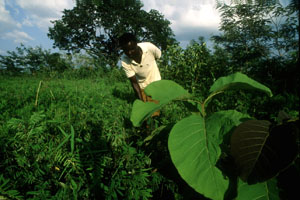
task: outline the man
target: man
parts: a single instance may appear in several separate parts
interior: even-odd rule
[[[156,60],[160,58],[161,52],[153,43],[147,42],[137,43],[137,39],[133,34],[129,33],[124,33],[119,39],[119,44],[121,48],[125,54],[121,59],[121,63],[126,75],[129,79],[136,94],[138,98],[145,102],[147,101],[158,102],[153,100],[148,96],[144,92],[144,88],[151,83],[155,81],[161,80],[161,76],[159,70],[157,66]],[[158,116],[160,112],[157,112],[152,115],[154,116]]]

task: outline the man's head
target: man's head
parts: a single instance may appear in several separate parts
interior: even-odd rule
[[[139,49],[137,45],[137,40],[135,36],[132,34],[130,33],[126,33],[119,37],[119,44],[121,48],[124,52],[129,58],[133,58],[139,54]]]

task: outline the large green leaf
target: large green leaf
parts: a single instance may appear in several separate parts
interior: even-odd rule
[[[231,153],[234,158],[239,171],[239,175],[243,181],[247,181],[248,178],[254,169],[258,162],[266,141],[269,134],[269,127],[271,123],[269,121],[261,120],[249,120],[239,125],[236,129],[232,135],[231,140]]]
[[[238,195],[236,199],[239,200],[279,200],[279,190],[277,187],[277,182],[275,178],[265,182],[252,185],[248,185],[247,183],[240,181],[239,180],[238,189]]]
[[[262,84],[250,78],[244,74],[238,72],[231,75],[217,79],[211,87],[209,91],[211,93],[217,93],[217,92],[226,90],[231,89],[253,89],[264,92],[269,96],[271,97],[272,95],[272,93],[270,89]]]
[[[216,112],[206,118],[206,122],[207,130],[209,130],[209,132],[216,133],[212,135],[212,136],[216,142],[216,144],[220,144],[224,141],[224,136],[231,131],[235,127],[239,125],[242,121],[249,120],[250,116],[246,114],[241,113],[234,110],[225,110],[227,111],[222,111]]]
[[[133,104],[133,106],[130,119],[135,127],[141,126],[142,122],[149,117],[157,110],[159,109],[161,105],[160,104],[156,104],[153,102],[146,102],[146,103],[140,100],[135,100]]]
[[[150,96],[154,99],[159,101],[162,102],[168,102],[175,99],[182,99],[191,97],[187,90],[186,90],[181,86],[175,82],[171,80],[159,80],[161,81],[156,81],[148,85],[145,89],[145,93]]]
[[[206,119],[199,115],[193,115],[180,121],[173,127],[169,136],[168,145],[171,157],[172,160],[179,173],[186,182],[198,192],[207,197],[214,199],[214,200],[223,199],[226,190],[228,186],[228,180],[224,178],[222,172],[215,166],[221,152],[219,145],[222,141],[222,136],[239,124],[241,119],[248,116],[231,110],[229,111],[225,111],[217,112],[210,116]]]
[[[237,127],[233,133],[231,139],[231,152],[237,166],[239,174],[242,180],[251,184],[265,181],[275,176],[293,162],[297,155],[297,150],[298,146],[297,141],[297,135],[299,131],[297,125],[297,121],[293,122],[289,122],[270,128],[271,123],[264,120],[251,120],[244,122]]]
[[[136,100],[133,105],[131,116],[131,120],[134,126],[140,126],[142,122],[153,114],[154,112],[173,100],[188,98],[192,96],[182,87],[178,84],[173,81],[169,80],[161,80],[152,83],[148,85],[145,89],[145,93],[150,96],[154,99],[159,101],[158,105],[152,102],[144,102],[140,100]]]

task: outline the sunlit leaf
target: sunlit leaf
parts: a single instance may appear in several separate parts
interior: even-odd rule
[[[215,166],[217,159],[217,154],[216,150],[212,144],[208,143],[210,140],[208,139],[209,135],[206,130],[204,120],[201,116],[193,115],[182,120],[175,125],[171,131],[168,144],[172,160],[183,179],[198,192],[203,194],[208,197],[215,199],[222,199],[228,185],[228,180],[225,180],[221,171],[217,168]]]
[[[140,126],[143,121],[149,117],[156,111],[160,109],[160,108],[173,100],[188,98],[192,96],[183,88],[178,84],[173,81],[169,80],[161,80],[152,83],[145,88],[145,93],[160,103],[156,104],[152,102],[144,102],[140,100],[136,100],[133,105],[131,116],[131,120],[134,126]]]
[[[171,80],[159,80],[161,81],[156,81],[152,83],[145,88],[145,93],[150,96],[154,99],[159,101],[162,102],[168,102],[175,99],[182,99],[186,98],[191,97],[187,90],[186,90],[181,86],[175,82]]]
[[[220,91],[238,89],[247,89],[256,90],[264,92],[269,96],[271,97],[272,95],[272,93],[270,89],[262,84],[250,78],[244,74],[238,72],[231,75],[217,79],[211,87],[209,91],[211,93],[216,93]]]
[[[219,145],[222,141],[222,137],[234,127],[241,123],[240,120],[248,116],[233,110],[223,111],[217,112],[207,118],[203,118],[201,115],[193,115],[178,122],[172,129],[169,137],[168,144],[169,149],[172,160],[179,173],[186,182],[198,192],[209,198],[216,199],[223,199],[225,191],[227,190],[228,184],[228,180],[224,178],[222,172],[216,167],[216,163],[221,153]]]

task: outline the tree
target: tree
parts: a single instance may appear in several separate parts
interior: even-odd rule
[[[256,79],[271,87],[273,91],[281,92],[290,88],[295,88],[295,82],[297,82],[298,73],[295,73],[297,68],[298,45],[299,39],[297,30],[299,26],[297,19],[297,11],[292,4],[285,7],[275,1],[255,1],[248,3],[235,3],[231,5],[221,4],[218,7],[221,13],[221,23],[220,30],[224,32],[217,36],[212,37],[213,41],[228,53],[229,63],[233,72],[240,71],[250,76],[258,78]],[[293,80],[288,83],[287,80]],[[280,87],[285,84],[284,88]]]
[[[294,10],[289,6],[285,8],[280,4],[272,1],[265,1],[265,3],[254,3],[230,5],[223,4],[218,7],[222,16],[220,29],[224,33],[213,37],[214,42],[223,46],[232,56],[232,60],[236,65],[247,67],[251,63],[255,62],[262,59],[279,56],[287,56],[291,58],[290,56],[293,52],[297,52],[297,16]]]
[[[57,53],[50,53],[46,54],[45,60],[46,64],[45,70],[46,68],[46,70],[51,72],[52,71],[62,72],[66,70],[71,68],[71,65],[66,61],[67,60],[60,55],[62,54],[55,52]]]
[[[164,18],[162,14],[155,10],[147,12],[141,9],[143,5],[140,1],[136,0],[82,0],[76,2],[76,6],[70,10],[64,10],[62,18],[58,20],[53,21],[54,27],[49,29],[48,37],[54,41],[54,46],[67,51],[77,52],[81,50],[85,50],[89,53],[95,56],[106,60],[110,64],[115,64],[117,61],[120,54],[118,46],[117,38],[125,32],[131,32],[135,34],[138,39],[146,40],[152,42],[163,49],[167,48],[167,45],[175,43],[174,34],[169,26],[170,22]]]
[[[57,71],[61,72],[71,67],[69,63],[67,63],[66,59],[62,57],[60,53],[53,53],[49,50],[45,50],[41,47],[37,46],[38,47],[26,47],[22,43],[20,47],[16,47],[16,51],[7,51],[7,55],[0,55],[0,68],[13,73],[14,74],[26,70],[30,71],[32,73],[39,71],[46,71],[50,72],[53,71]]]
[[[0,68],[1,70],[5,70],[9,72],[14,73],[14,74],[19,72],[22,71],[22,68],[18,67],[16,63],[16,61],[18,58],[17,56],[16,58],[14,52],[8,51],[7,54],[9,55],[3,56],[5,55],[0,55]]]
[[[161,74],[163,79],[173,80],[177,83],[182,85],[189,91],[195,94],[199,94],[203,95],[209,91],[205,88],[213,82],[214,76],[215,74],[219,74],[219,69],[209,64],[212,57],[210,51],[206,45],[203,37],[199,37],[198,40],[191,40],[185,49],[184,49],[178,44],[170,46],[167,50],[163,53],[159,63]]]

